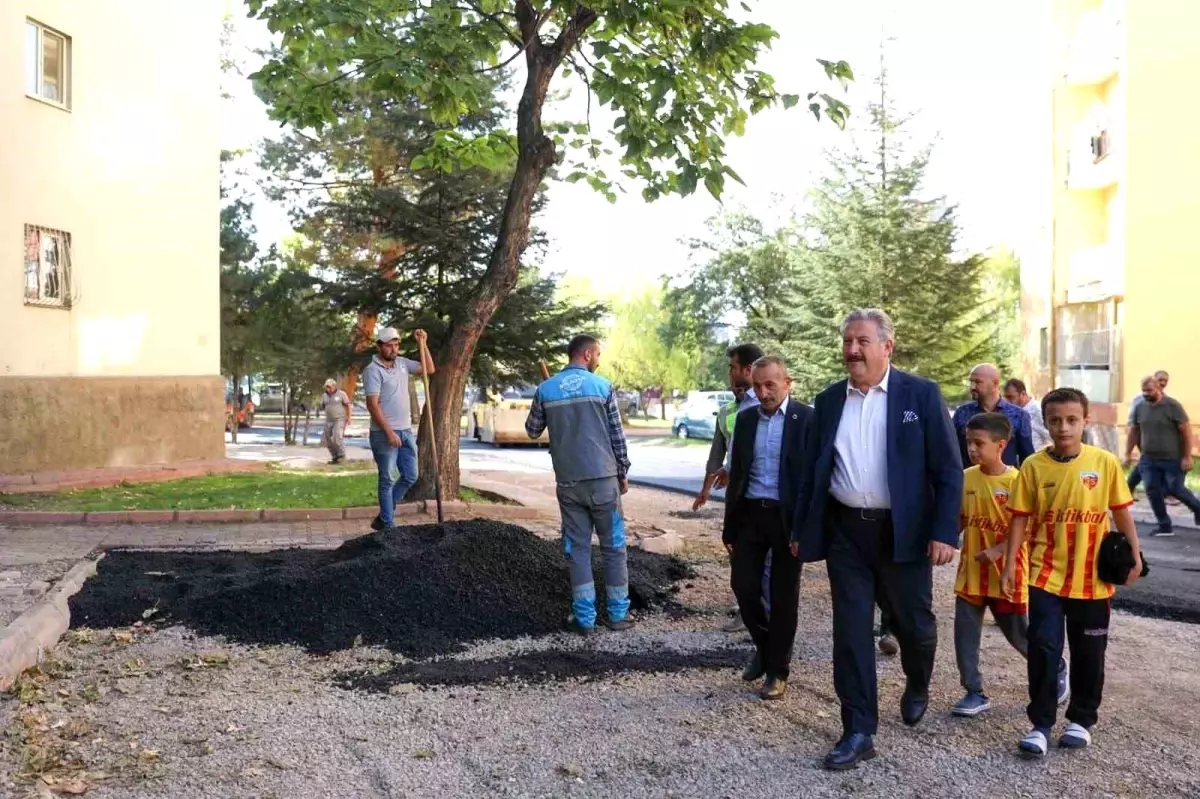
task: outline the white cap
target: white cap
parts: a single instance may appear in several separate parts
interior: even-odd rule
[[[338,385],[334,379],[327,379],[324,384],[326,388],[332,387],[336,387]]]
[[[400,339],[400,334],[394,327],[387,327],[380,330],[377,335],[376,340],[379,343],[385,343]]]

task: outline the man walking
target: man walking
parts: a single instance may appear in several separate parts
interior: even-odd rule
[[[1185,486],[1185,475],[1190,472],[1193,465],[1193,436],[1188,416],[1180,403],[1164,394],[1160,382],[1154,377],[1146,377],[1142,383],[1142,401],[1135,410],[1127,438],[1125,464],[1130,464],[1135,447],[1142,450],[1138,468],[1146,485],[1146,492],[1158,524],[1157,536],[1173,536],[1172,522],[1165,505],[1165,496],[1176,497],[1193,512],[1196,524],[1200,526],[1200,500]]]
[[[828,387],[815,399],[812,428],[803,465],[792,544],[802,563],[826,560],[833,602],[834,683],[841,705],[843,736],[823,762],[827,769],[844,770],[875,756],[873,741],[878,722],[876,667],[872,643],[873,613],[877,591],[884,594],[892,628],[899,642],[906,687],[901,700],[901,719],[910,726],[920,722],[926,711],[937,642],[936,619],[932,610],[932,567],[952,563],[959,540],[963,471],[950,415],[936,383],[891,368],[890,357],[895,345],[892,320],[879,309],[858,309],[842,323],[843,357],[850,378]]]
[[[969,373],[969,388],[971,400],[955,410],[952,421],[957,434],[961,462],[969,464],[966,432],[968,422],[978,414],[994,412],[1005,414],[1012,426],[1012,436],[1002,455],[1002,459],[1005,464],[1019,467],[1022,462],[1036,451],[1033,443],[1030,417],[1024,409],[1003,399],[1000,390],[1000,374],[998,368],[991,364],[979,364]]]
[[[618,404],[610,382],[596,374],[602,350],[596,338],[579,334],[568,345],[569,366],[538,386],[524,427],[529,437],[535,440],[549,427],[550,449],[562,522],[563,547],[569,562],[572,593],[572,612],[568,619],[569,628],[583,636],[593,633],[597,619],[596,592],[592,570],[591,541],[594,530],[602,548],[608,628],[619,631],[630,628],[625,526],[620,499],[628,490],[627,476],[630,465]]]
[[[710,447],[704,483],[693,504],[693,510],[697,511],[709,501],[713,488],[724,488],[728,480],[728,473],[725,466],[730,448],[729,443],[737,414],[747,400],[757,402],[752,384],[753,364],[764,355],[760,348],[753,344],[741,344],[727,350],[729,387],[735,397],[734,401],[722,407],[718,412],[715,434]]]
[[[735,397],[734,401],[721,408],[718,413],[715,433],[710,449],[704,482],[693,504],[693,511],[699,511],[710,499],[712,490],[727,487],[729,473],[728,466],[734,423],[739,410],[754,406],[758,401],[753,389],[752,380],[753,364],[764,355],[755,344],[743,344],[727,349],[729,386]],[[737,632],[744,626],[736,603],[732,609],[732,620],[723,628],[728,632]],[[768,586],[769,558],[763,578],[763,599],[769,607],[769,591]]]
[[[753,367],[754,388],[760,405],[740,411],[734,427],[736,439],[725,505],[723,543],[732,555],[731,583],[744,621],[757,650],[742,674],[745,681],[766,677],[760,696],[771,701],[785,696],[797,621],[800,566],[789,546],[801,466],[812,408],[789,399],[792,382],[785,363],[777,357],[760,357]],[[768,553],[773,557],[769,579],[770,612],[762,605],[763,573]]]
[[[1040,405],[1028,392],[1026,385],[1021,379],[1011,378],[1005,383],[1004,392],[1004,397],[1007,402],[1020,408],[1025,411],[1029,418],[1032,441],[1035,452],[1043,450],[1052,443],[1051,438],[1044,422]]]
[[[377,351],[363,373],[364,392],[370,420],[369,441],[377,467],[380,513],[370,524],[374,530],[388,529],[394,525],[394,511],[418,476],[417,444],[412,431],[409,385],[410,375],[421,376],[427,370],[421,363],[399,356],[400,334],[394,327],[380,329],[377,338]],[[417,328],[414,332],[414,338],[423,351],[427,339],[425,331]],[[435,368],[430,362],[427,372],[433,375]]]
[[[331,454],[331,463],[336,465],[345,459],[344,435],[351,415],[351,404],[348,396],[339,389],[335,380],[329,378],[325,383],[319,408],[325,413],[322,441]]]
[[[1137,487],[1142,483],[1143,479],[1139,466],[1135,463],[1129,473],[1127,482],[1131,495],[1135,495]],[[1127,421],[1129,428],[1133,427],[1136,410],[1145,400],[1144,395],[1140,393],[1135,396],[1131,402]],[[1164,395],[1169,382],[1169,375],[1166,371],[1160,370],[1153,375]]]

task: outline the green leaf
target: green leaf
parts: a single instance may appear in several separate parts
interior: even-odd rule
[[[781,96],[783,107],[786,109],[791,109],[799,103],[799,96],[794,94],[785,94]]]
[[[724,176],[722,172],[710,171],[705,176],[704,180],[705,186],[714,199],[720,200],[724,185]]]

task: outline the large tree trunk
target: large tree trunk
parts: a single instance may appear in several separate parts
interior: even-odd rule
[[[581,34],[597,20],[596,12],[581,5],[551,44],[542,40],[539,31],[542,19],[528,0],[517,0],[515,10],[525,51],[526,79],[517,110],[517,159],[497,237],[488,265],[465,314],[451,323],[447,345],[434,355],[437,371],[431,380],[432,407],[441,471],[440,482],[443,499],[453,499],[459,496],[459,457],[460,423],[464,390],[476,346],[494,314],[517,283],[520,257],[528,242],[533,202],[547,170],[558,160],[553,141],[543,133],[542,112],[549,85],[566,54],[574,48]],[[414,499],[433,498],[432,454],[430,436],[419,435],[421,476],[409,495]],[[422,434],[429,423],[427,416],[422,419]]]

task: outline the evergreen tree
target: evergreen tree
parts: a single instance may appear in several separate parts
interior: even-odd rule
[[[856,136],[854,147],[831,155],[828,173],[813,190],[811,209],[800,222],[801,240],[795,252],[796,267],[788,286],[785,319],[790,334],[782,349],[792,365],[799,393],[807,398],[845,375],[839,345],[841,319],[856,307],[880,307],[895,320],[897,338],[893,361],[896,366],[936,381],[948,397],[962,397],[970,367],[993,356],[995,299],[984,294],[985,257],[958,254],[956,208],[942,197],[925,197],[923,182],[930,155],[930,146],[912,147],[905,134],[905,120],[897,116],[888,99],[886,73],[879,79],[880,100],[870,106],[867,135]]]
[[[294,132],[264,148],[263,167],[274,176],[267,195],[288,203],[304,240],[295,257],[323,279],[324,289],[336,307],[359,317],[352,341],[346,345],[347,389],[352,392],[357,370],[369,360],[377,322],[406,330],[425,328],[434,362],[441,367],[457,360],[451,344],[457,328],[474,323],[469,307],[481,284],[498,233],[509,185],[504,166],[497,164],[446,171],[422,167],[418,158],[440,137],[472,134],[491,129],[507,111],[495,98],[501,84],[494,78],[480,78],[494,100],[449,130],[434,124],[426,107],[415,101],[397,102],[361,86],[338,110],[338,121],[316,135]],[[467,372],[442,367],[430,380],[444,496],[456,496],[459,488],[458,462],[459,424],[468,377],[481,387],[540,381],[540,361],[563,361],[563,346],[573,333],[593,325],[604,308],[597,303],[577,305],[556,300],[554,279],[541,275],[534,260],[542,238],[535,233],[521,257],[517,282],[482,330]],[[431,438],[425,418],[418,436],[422,476],[411,496],[433,496]],[[406,357],[418,358],[412,337],[405,337]]]

